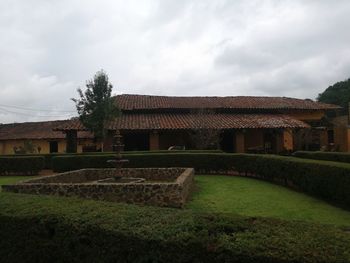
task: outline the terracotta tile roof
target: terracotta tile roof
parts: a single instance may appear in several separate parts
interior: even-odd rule
[[[118,129],[123,130],[165,130],[186,129],[203,128],[226,129],[238,129],[261,128],[308,128],[310,126],[304,122],[293,118],[287,115],[277,114],[197,114],[166,113],[162,114],[124,114],[108,125],[108,128],[112,130]],[[72,120],[57,128],[60,130],[84,130],[84,127],[79,120]]]
[[[222,97],[179,97],[161,96],[139,95],[133,95],[125,94],[116,96],[115,98],[120,109],[125,111],[136,110],[174,109],[190,109],[199,108],[222,109],[271,109],[276,110],[281,109],[290,110],[288,109],[305,110],[314,110],[337,109],[341,108],[341,107],[334,105],[317,102],[307,99],[300,99],[284,97],[254,97],[250,96]]]
[[[63,125],[68,121],[66,120],[62,121],[55,121],[33,122],[3,124],[0,125],[0,140],[5,140],[26,139],[65,139],[65,134],[60,131],[53,131],[58,126]],[[78,138],[93,138],[93,136],[90,132],[84,131],[78,132]]]

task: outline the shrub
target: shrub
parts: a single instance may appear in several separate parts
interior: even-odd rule
[[[341,229],[331,226],[272,219],[248,218],[235,215],[200,214],[187,210],[182,210],[139,206],[84,200],[72,198],[18,195],[2,192],[0,200],[0,257],[3,262],[236,262],[249,263],[266,262],[273,263],[282,262],[286,263],[317,262],[329,263],[350,261],[350,235]]]
[[[194,167],[197,173],[224,173],[235,170],[242,174],[256,177],[288,186],[322,198],[334,201],[345,206],[350,207],[350,164],[313,160],[308,160],[292,157],[287,157],[272,155],[236,154],[204,153],[172,153],[167,154],[126,154],[123,156],[131,161],[123,167]],[[114,158],[114,155],[82,155],[78,156],[62,156],[53,158],[53,167],[55,171],[60,172],[85,168],[96,168],[113,167],[106,161]]]
[[[44,165],[44,158],[42,157],[26,157],[22,156],[18,157],[17,156],[15,157],[0,157],[0,175],[31,175],[36,174],[41,170],[43,169]]]
[[[59,156],[88,156],[92,155],[94,156],[115,155],[115,152],[87,152],[83,153],[58,153],[36,154],[27,154],[5,155],[2,156],[6,157],[44,157],[45,162],[44,163],[44,168],[47,169],[52,169],[53,167],[52,162],[52,158]],[[222,153],[222,151],[220,150],[178,150],[174,151],[162,150],[158,150],[154,151],[131,151],[123,152],[123,154],[149,154],[160,153],[164,154],[183,153]]]
[[[314,152],[310,151],[298,151],[293,153],[293,156],[300,158],[311,159],[319,160],[323,160],[339,162],[350,163],[350,153],[340,152],[324,152],[318,151]]]
[[[44,164],[43,169],[52,169],[52,158],[56,156],[62,156],[67,154],[57,153],[49,153],[47,154],[24,154],[6,155],[1,156],[4,157],[14,158],[21,157],[40,157],[44,158]]]
[[[284,185],[288,187],[294,188],[315,196],[332,201],[350,208],[350,164],[315,160],[308,160],[292,157],[271,156],[267,155],[265,156],[251,157],[255,159],[253,160],[236,164],[241,166],[240,169],[245,171],[265,180],[276,182]]]
[[[148,167],[192,167],[199,171],[207,172],[214,171],[223,171],[232,170],[232,160],[231,155],[226,154],[208,153],[149,153],[141,154],[135,153],[129,154],[129,153],[122,156],[130,161],[123,166],[126,167],[141,167],[139,168]],[[85,168],[99,168],[114,167],[106,161],[116,158],[114,154],[106,154],[104,155],[89,155],[59,156],[53,158],[53,168],[55,172],[61,172]]]

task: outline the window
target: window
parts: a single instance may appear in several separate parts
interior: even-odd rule
[[[49,142],[50,146],[50,153],[57,153],[58,151],[58,142],[56,141],[51,141]]]

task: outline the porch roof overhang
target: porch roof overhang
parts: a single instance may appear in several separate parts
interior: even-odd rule
[[[235,129],[266,129],[289,128],[311,128],[308,124],[302,121],[296,119],[288,115],[278,114],[204,114],[159,113],[155,114],[124,114],[107,124],[107,129],[112,130],[129,130],[133,131],[142,130],[181,130],[204,129],[218,129],[222,130]],[[75,130],[87,130],[78,119],[73,119],[56,128],[56,130],[62,131]]]
[[[0,141],[13,140],[61,140],[65,139],[66,135],[56,128],[66,124],[66,122],[72,122],[70,121],[60,120],[58,121],[52,121],[32,122],[16,123],[12,123],[4,124],[0,125]],[[94,138],[92,133],[83,129],[78,132],[77,135],[78,139],[90,139]]]

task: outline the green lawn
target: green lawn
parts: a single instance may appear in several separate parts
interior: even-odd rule
[[[247,216],[268,217],[292,220],[299,220],[326,224],[343,225],[350,226],[350,212],[331,205],[323,201],[298,192],[293,191],[281,186],[250,178],[206,175],[200,175],[195,177],[196,189],[190,201],[186,207],[196,212],[207,212],[232,213]],[[34,176],[0,176],[0,185],[14,183],[23,180],[34,178]]]
[[[249,178],[238,177],[201,175],[195,177],[196,186],[196,190],[192,197],[192,199],[186,206],[195,211],[234,213],[246,216],[252,216],[271,217],[292,220],[299,220],[338,225],[345,225],[350,226],[350,212],[333,206],[323,201],[298,192],[293,191],[281,186],[258,180]]]
[[[15,183],[22,180],[26,180],[36,177],[34,176],[0,176],[0,186],[6,184],[10,184]]]

